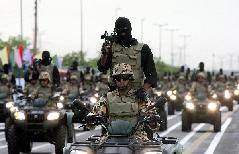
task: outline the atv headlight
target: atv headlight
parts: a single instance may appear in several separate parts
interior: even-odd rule
[[[234,95],[239,95],[239,90],[237,89],[235,90],[234,91]]]
[[[161,96],[162,94],[162,92],[158,91],[154,93],[158,96]]]
[[[10,109],[10,112],[13,112],[18,111],[18,108],[14,106],[13,105]]]
[[[57,106],[58,109],[62,109],[63,107],[63,103],[59,102],[58,101]]]
[[[73,150],[69,153],[72,154],[89,154],[87,152],[80,150]]]
[[[6,104],[6,108],[8,108],[8,109],[12,107],[13,107],[13,102],[7,102]]]
[[[99,97],[99,94],[97,93],[94,94],[95,97]]]
[[[171,94],[170,99],[174,101],[175,99],[176,101],[176,96],[174,95],[172,95]]]
[[[58,112],[50,112],[47,117],[47,120],[55,120],[59,119],[60,115],[60,113]]]
[[[18,111],[14,113],[14,116],[16,120],[25,120],[25,113],[22,111]]]
[[[186,95],[185,98],[186,101],[189,101],[193,98],[189,95]]]
[[[167,95],[170,96],[171,96],[173,92],[170,90],[168,92],[167,90]]]
[[[64,96],[60,96],[59,100],[62,101],[64,101]]]
[[[217,97],[216,93],[215,95],[214,93],[212,96],[213,99],[216,99]]]
[[[186,104],[186,108],[190,110],[194,110],[195,106],[192,102],[187,102]]]
[[[90,100],[91,103],[95,104],[97,101],[98,100],[94,97],[91,97]]]
[[[217,108],[217,104],[213,102],[210,102],[207,106],[210,111],[215,111]]]
[[[156,151],[154,152],[146,152],[143,154],[162,154],[162,152],[157,151],[159,152]]]
[[[231,96],[229,90],[225,90],[224,96],[226,99],[230,99]]]
[[[173,90],[173,94],[176,95],[177,94],[177,90]]]

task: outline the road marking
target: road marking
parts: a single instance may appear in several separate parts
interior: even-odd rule
[[[2,145],[4,146],[0,146],[0,149],[3,149],[9,147],[6,145]]]
[[[230,124],[232,120],[232,117],[230,117],[230,119],[229,117],[223,125],[222,124],[222,128],[221,132],[218,132],[215,136],[208,148],[206,152],[203,154],[210,154],[214,153],[215,150],[223,135],[225,131]]]
[[[184,145],[196,132],[202,128],[205,124],[200,124],[195,128],[194,129],[194,130],[184,137],[180,142],[180,144]]]
[[[3,139],[0,139],[0,143],[2,141],[5,141],[5,138],[1,138]]]
[[[175,124],[174,125],[167,129],[168,130],[164,132],[159,134],[160,137],[162,137],[168,134],[172,131],[178,127],[183,123],[181,122],[179,122]]]
[[[180,115],[181,114],[178,114],[170,116],[167,118],[168,121]]]

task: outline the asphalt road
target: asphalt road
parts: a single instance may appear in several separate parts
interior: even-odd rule
[[[215,133],[213,131],[213,126],[209,124],[192,124],[192,132],[181,132],[181,113],[176,111],[176,115],[168,116],[168,129],[163,132],[159,132],[159,135],[164,136],[170,136],[179,138],[181,144],[183,145],[185,154],[203,154],[201,153],[210,154],[239,154],[239,141],[238,143],[239,136],[239,106],[235,102],[233,112],[229,112],[226,107],[221,107],[222,115],[222,128],[221,132]],[[32,151],[33,154],[47,154],[54,153],[54,146],[48,143],[34,143]],[[85,131],[85,132],[80,129],[76,130],[77,141],[84,140],[89,136],[96,134],[100,134],[100,127],[98,127],[92,131]],[[4,124],[0,124],[0,129],[2,130],[0,133],[0,154],[8,154],[7,147],[7,143],[5,140],[5,135],[3,130],[4,128]]]

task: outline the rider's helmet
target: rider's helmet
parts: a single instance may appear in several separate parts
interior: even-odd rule
[[[133,71],[130,65],[125,63],[120,63],[122,64],[116,64],[113,69],[113,73],[112,76],[115,77],[113,76],[124,75],[128,75],[130,76],[130,80],[133,80],[134,79],[133,75]]]
[[[39,75],[39,80],[46,80],[47,79],[50,83],[51,79],[50,81],[50,76],[48,72],[41,72],[40,77]]]
[[[200,72],[197,74],[197,78],[198,80],[201,79],[205,80],[207,78],[205,73],[204,72]]]
[[[1,77],[1,81],[4,82],[8,82],[8,75],[6,74],[2,74]]]
[[[76,80],[77,82],[78,79],[76,75],[71,75],[70,80]]]

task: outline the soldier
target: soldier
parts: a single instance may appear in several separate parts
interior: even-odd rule
[[[192,87],[190,91],[192,95],[193,96],[197,99],[203,99],[208,98],[209,94],[208,83],[206,74],[203,72],[198,72],[196,78],[196,82],[192,84]]]
[[[109,91],[108,82],[108,77],[107,72],[104,72],[100,74],[99,78],[99,82],[97,82],[96,86],[95,91],[99,93],[99,96],[101,96],[105,94]]]
[[[11,90],[9,82],[9,79],[7,74],[2,74],[0,78],[0,100],[10,99],[8,98],[10,98]]]
[[[227,88],[231,91],[233,91],[236,87],[236,79],[234,75],[234,72],[231,72],[231,74],[228,78],[228,81],[226,83]]]
[[[26,97],[27,96],[32,92],[38,87],[38,75],[39,77],[38,73],[36,73],[32,72],[29,76],[29,83],[27,83],[23,91],[23,93]]]
[[[64,87],[64,89],[62,93],[64,95],[66,95],[67,99],[72,100],[76,99],[79,95],[79,83],[78,79],[79,80],[77,76],[75,75],[71,75],[70,79],[69,80]]]
[[[41,72],[39,78],[39,83],[40,85],[35,89],[31,95],[31,97],[35,99],[36,98],[41,98],[47,101],[49,101],[48,106],[51,106],[52,105],[49,100],[52,97],[53,93],[50,83],[51,82],[49,73],[47,72]]]
[[[85,71],[84,74],[83,84],[82,87],[83,85],[83,90],[87,92],[85,93],[89,93],[93,90],[94,84],[94,76],[91,71],[91,68],[88,66],[87,66]]]
[[[112,76],[115,83],[117,87],[117,89],[111,92],[108,92],[105,96],[101,97],[99,101],[95,107],[94,108],[94,112],[98,113],[99,114],[106,115],[108,116],[110,121],[113,122],[113,121],[122,120],[127,122],[133,127],[136,125],[137,121],[137,116],[140,110],[145,108],[150,103],[146,95],[142,96],[143,98],[144,96],[144,101],[142,101],[136,98],[136,94],[135,93],[136,89],[133,88],[134,75],[130,65],[125,63],[120,63],[122,64],[116,64],[114,67]],[[140,130],[136,133],[136,137],[140,140],[142,140],[147,139],[147,135],[144,131]]]
[[[57,67],[58,66],[52,65],[51,60],[52,62],[52,57],[51,59],[49,51],[43,51],[42,55],[42,59],[38,60],[35,59],[33,63],[33,68],[32,66],[33,71],[37,71],[40,75],[42,71],[43,72],[48,72],[49,76],[50,74],[50,79],[51,83],[50,84],[54,87],[59,87],[60,85],[60,76],[59,71]],[[25,80],[29,82],[28,77],[30,75],[29,71],[31,70],[28,70],[25,75]]]
[[[136,39],[132,37],[131,33],[132,29],[129,19],[123,17],[119,17],[116,21],[114,30],[116,33],[116,37],[115,41],[111,44],[103,44],[101,49],[102,53],[101,57],[97,63],[99,71],[104,72],[110,69],[112,76],[112,70],[116,64],[121,63],[127,62],[131,65],[134,72],[135,79],[133,82],[134,87],[138,89],[137,92],[137,97],[140,98],[142,94],[146,92],[149,88],[153,87],[153,88],[157,86],[157,75],[154,62],[153,57],[151,50],[147,44],[138,43]],[[113,83],[111,80],[111,84]],[[114,87],[115,85],[110,88]]]

